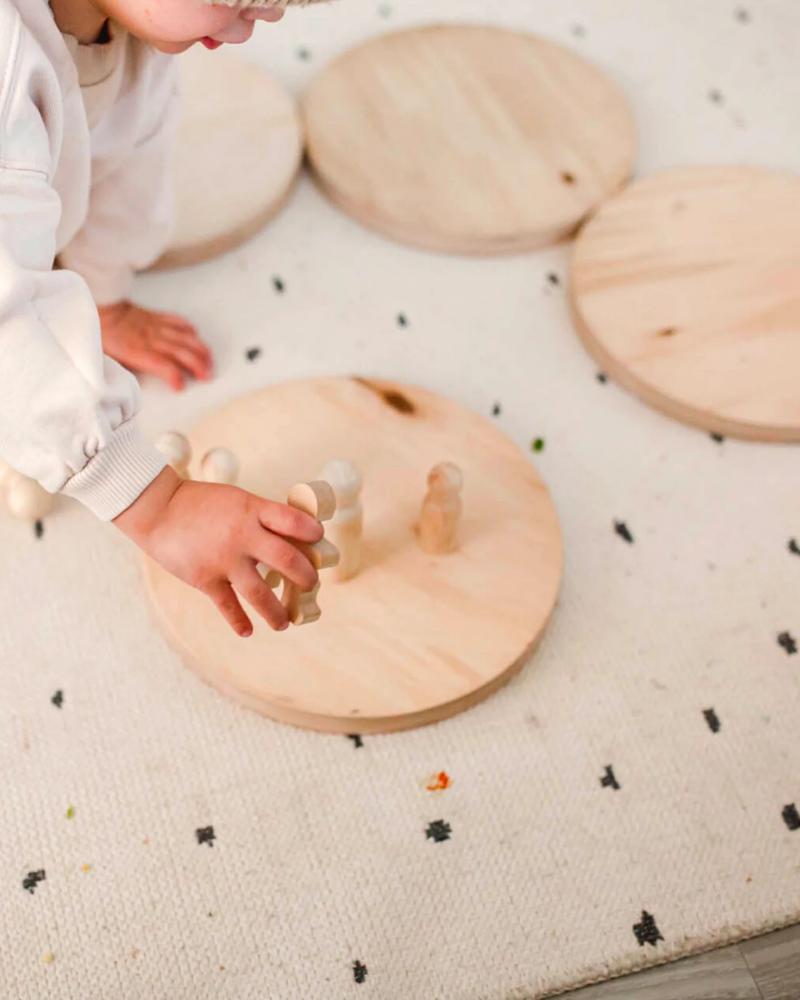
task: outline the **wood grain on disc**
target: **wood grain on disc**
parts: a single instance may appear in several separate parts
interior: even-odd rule
[[[601,208],[581,233],[574,248],[571,293],[577,325],[588,349],[613,378],[664,413],[712,432],[765,441],[800,441],[800,177],[751,167],[696,167],[667,171],[639,181]]]
[[[561,239],[627,179],[636,152],[635,126],[623,95],[603,73],[570,50],[541,38],[490,27],[441,25],[388,34],[355,48],[329,66],[312,85],[304,100],[309,159],[322,189],[336,204],[362,224],[403,242],[446,252],[489,254],[532,250]]]
[[[181,57],[183,114],[173,168],[175,193],[177,200],[177,226],[171,246],[155,266],[160,269],[194,264],[227,252],[254,236],[281,210],[291,194],[300,169],[303,149],[302,129],[293,98],[261,69],[223,51],[210,52],[196,46]]]
[[[343,733],[399,730],[443,719],[479,702],[513,675],[539,640],[554,607],[562,570],[561,533],[553,504],[530,459],[488,420],[439,395],[411,386],[341,377],[281,384],[237,400],[203,422],[191,436],[195,457],[214,446],[228,447],[241,458],[241,485],[263,496],[283,500],[292,484],[314,479],[329,460],[340,457],[353,462],[363,475],[364,538],[362,571],[352,580],[338,584],[323,570],[319,602],[324,612],[319,622],[277,634],[253,614],[255,630],[251,639],[238,639],[207,598],[148,562],[147,575],[160,619],[187,662],[218,689],[270,717],[304,727]],[[442,459],[456,462],[465,474],[464,513],[458,552],[443,556],[425,555],[417,545],[414,529],[430,468]]]

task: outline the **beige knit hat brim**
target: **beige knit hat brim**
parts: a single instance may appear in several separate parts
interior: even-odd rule
[[[327,0],[206,0],[206,2],[211,4],[245,8],[253,7],[266,8],[277,8],[284,9],[291,6],[304,6],[318,3],[327,2]]]

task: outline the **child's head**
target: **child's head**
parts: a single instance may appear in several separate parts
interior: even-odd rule
[[[274,22],[280,20],[287,6],[304,6],[322,0],[101,0],[97,5],[110,17],[125,27],[133,35],[151,43],[160,51],[172,54],[183,52],[197,42],[201,42],[210,49],[225,43],[237,44],[247,41],[252,34],[256,20],[261,20]]]

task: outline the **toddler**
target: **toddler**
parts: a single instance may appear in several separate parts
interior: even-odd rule
[[[176,55],[198,42],[211,49],[248,40],[257,20],[279,21],[284,4],[306,0],[207,3],[202,0],[50,0],[0,0],[0,456],[20,472],[80,501],[103,520],[111,521],[140,547],[178,577],[207,594],[239,635],[251,635],[252,626],[237,597],[238,592],[275,630],[288,627],[286,613],[257,570],[258,562],[273,567],[305,590],[316,584],[316,569],[292,541],[314,543],[323,533],[315,519],[282,504],[267,501],[234,487],[182,481],[138,430],[135,418],[140,405],[138,383],[125,367],[157,374],[178,390],[187,374],[205,380],[213,373],[210,354],[190,323],[178,316],[141,309],[126,299],[134,271],[152,263],[167,245],[172,217],[168,162],[176,124]]]

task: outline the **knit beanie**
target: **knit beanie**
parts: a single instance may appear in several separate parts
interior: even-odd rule
[[[327,1],[325,0],[205,0],[216,5],[223,5],[233,7],[240,7],[244,9],[253,7],[266,8],[275,8],[284,9],[291,6],[304,6]]]

